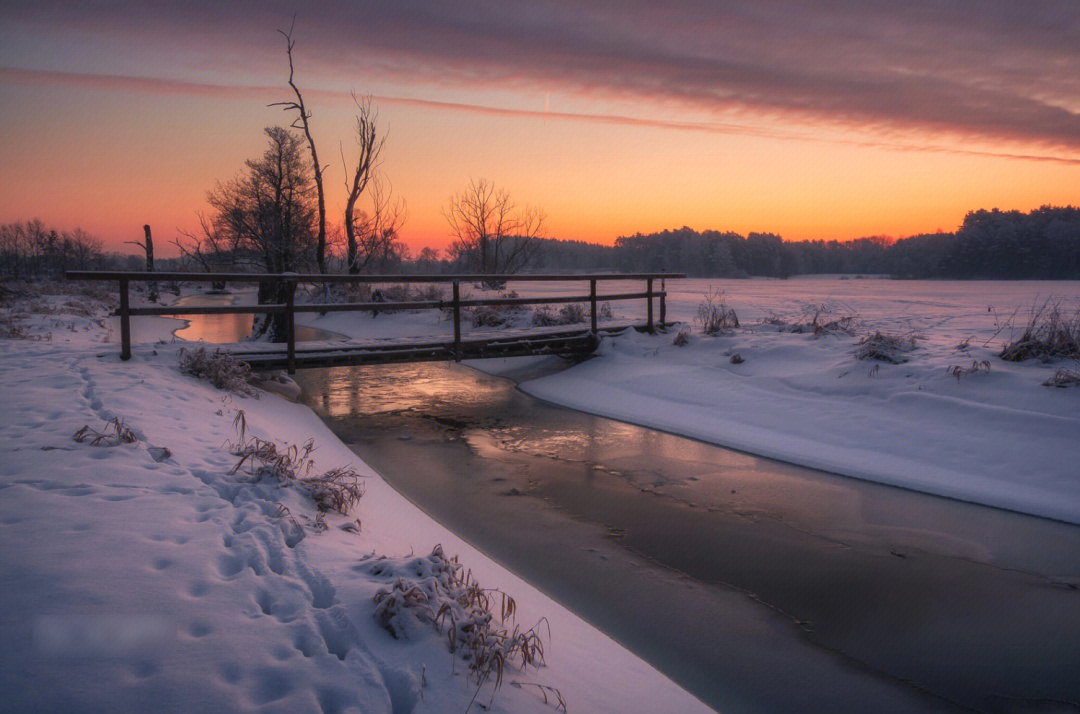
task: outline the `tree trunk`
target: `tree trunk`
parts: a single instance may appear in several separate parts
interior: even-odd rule
[[[146,270],[151,273],[154,272],[154,259],[153,246],[150,226],[145,223],[143,227],[145,236],[144,246],[146,255]],[[156,303],[159,297],[158,288],[158,284],[156,280],[151,280],[149,283],[149,298],[150,302]]]

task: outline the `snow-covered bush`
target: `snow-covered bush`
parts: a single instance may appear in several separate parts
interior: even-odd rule
[[[689,343],[690,333],[689,327],[683,326],[678,331],[673,340],[673,345],[681,347],[686,345]]]
[[[569,303],[561,307],[558,311],[554,311],[547,305],[534,309],[531,322],[533,326],[554,326],[581,323],[588,319],[587,312],[582,304],[576,303]]]
[[[813,305],[805,309],[799,317],[792,321],[782,318],[774,313],[769,315],[761,320],[761,324],[776,327],[779,331],[800,334],[808,333],[817,336],[833,334],[841,334],[854,335],[858,325],[858,315],[853,312],[842,313],[832,307],[825,305]]]
[[[311,497],[320,511],[334,510],[346,516],[364,495],[364,487],[359,475],[353,468],[339,467],[316,476],[309,476],[314,464],[311,455],[315,449],[313,441],[309,440],[302,445],[280,446],[271,441],[247,436],[246,419],[243,410],[237,412],[234,424],[238,432],[238,441],[230,446],[230,451],[240,458],[229,473],[238,473],[246,464],[248,473],[260,479],[264,478],[273,479],[285,485],[296,485]]]
[[[1034,306],[1031,310],[1027,324],[1019,338],[1013,339],[1004,345],[999,357],[1007,361],[1022,361],[1035,358],[1045,363],[1064,358],[1080,358],[1080,307],[1076,308],[1071,314],[1058,302],[1047,300],[1039,306]]]
[[[1080,386],[1080,369],[1074,369],[1060,368],[1049,378],[1043,382],[1043,386],[1069,387],[1070,386]]]
[[[727,330],[739,327],[739,321],[734,310],[726,305],[724,298],[724,293],[711,287],[699,305],[697,311],[696,322],[700,325],[703,332],[708,335],[715,335]]]
[[[505,324],[523,311],[521,305],[484,305],[471,308],[466,308],[465,313],[474,327],[497,327]],[[498,298],[513,299],[518,297],[517,291],[509,291],[499,295]]]
[[[376,592],[374,616],[385,629],[398,639],[407,639],[416,635],[422,627],[431,626],[445,636],[451,653],[459,655],[465,660],[479,687],[491,681],[495,690],[501,686],[505,670],[509,665],[522,670],[543,665],[544,645],[537,628],[548,625],[545,618],[534,627],[524,631],[513,622],[517,608],[514,599],[498,590],[482,588],[469,571],[465,571],[456,557],[447,557],[438,544],[429,556],[406,559],[376,558],[368,566],[368,573],[393,582]],[[553,688],[546,688],[561,703],[562,699]]]
[[[861,339],[855,352],[856,358],[860,360],[874,360],[897,364],[903,363],[908,361],[907,353],[915,349],[917,336],[914,332],[901,334],[884,332],[876,330]]]
[[[249,383],[253,376],[250,365],[216,348],[211,354],[203,346],[191,351],[181,347],[179,354],[179,367],[181,371],[196,377],[209,380],[216,388],[230,391],[245,396],[257,396],[257,390]]]

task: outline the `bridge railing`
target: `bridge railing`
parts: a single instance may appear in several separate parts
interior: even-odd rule
[[[659,302],[659,324],[666,324],[666,279],[684,278],[685,274],[672,273],[516,274],[389,275],[225,273],[118,271],[69,271],[64,275],[68,280],[91,281],[117,281],[119,285],[119,314],[121,326],[121,359],[126,360],[131,358],[131,339],[130,320],[131,316],[157,316],[203,314],[285,314],[287,359],[290,373],[295,369],[295,314],[308,312],[363,311],[389,312],[403,310],[452,309],[454,328],[454,350],[457,361],[461,359],[461,325],[462,309],[471,307],[576,303],[590,303],[591,331],[595,337],[598,330],[598,302],[645,299],[647,306],[647,331],[655,331],[653,304],[655,297]],[[212,306],[164,306],[130,307],[130,283],[142,281],[165,281],[181,283],[248,283],[277,282],[286,285],[286,302],[271,304]],[[318,283],[380,283],[423,283],[452,284],[452,300],[332,303],[295,303],[297,285]],[[483,298],[462,298],[460,286],[464,283],[552,282],[553,281],[588,281],[589,295]],[[645,291],[598,294],[598,282],[645,281]],[[653,288],[658,279],[660,283],[659,291]]]

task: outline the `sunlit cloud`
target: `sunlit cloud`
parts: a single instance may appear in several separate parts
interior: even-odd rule
[[[1072,153],[1080,147],[1080,7],[1072,0],[1020,3],[1007,0],[896,3],[841,0],[809,4],[774,0],[682,3],[673,8],[642,2],[613,3],[551,2],[520,4],[477,0],[469,2],[322,3],[303,9],[296,19],[305,54],[323,70],[346,76],[375,71],[401,80],[453,86],[555,89],[587,95],[678,103],[697,110],[816,121],[883,132],[908,131],[967,135],[1024,142]],[[267,43],[237,47],[237,26],[275,28],[286,25],[294,9],[285,3],[241,3],[199,8],[187,3],[160,6],[133,5],[130,13],[115,6],[54,3],[28,5],[12,14],[18,21],[135,38],[156,38],[165,45],[231,46],[232,60],[255,73],[272,51],[281,52],[267,28]]]
[[[407,106],[433,110],[467,112],[491,116],[561,120],[758,137],[797,141],[816,141],[886,149],[923,151],[1080,165],[1080,159],[1062,156],[986,151],[962,148],[956,145],[915,144],[892,141],[861,140],[852,138],[816,137],[795,131],[721,122],[695,121],[678,121],[609,114],[541,111],[383,95],[373,95],[371,99],[380,104]],[[0,67],[0,83],[27,86],[61,86],[104,91],[116,91],[168,95],[202,96],[238,100],[254,99],[269,102],[281,99],[281,87],[229,85],[135,76],[105,75]],[[352,101],[352,93],[342,91],[308,90],[309,98],[343,102]]]

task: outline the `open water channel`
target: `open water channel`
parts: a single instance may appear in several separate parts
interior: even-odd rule
[[[514,388],[517,381],[563,366],[556,360],[528,362],[508,379],[445,363],[306,370],[297,375],[305,401],[345,443],[411,501],[468,541],[625,645],[711,706],[723,712],[1080,711],[1080,527],[896,489],[797,467],[538,402]],[[559,647],[557,631],[548,647]]]

